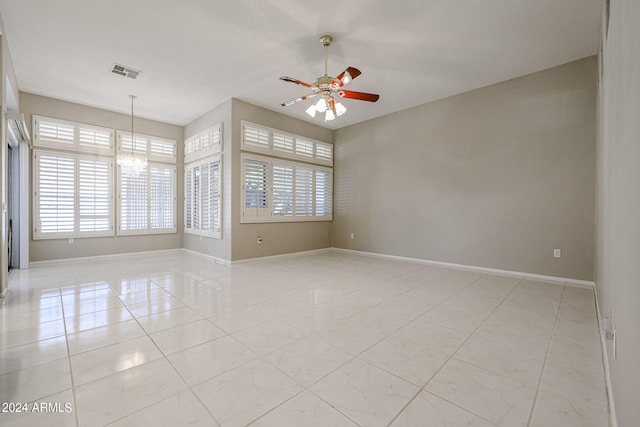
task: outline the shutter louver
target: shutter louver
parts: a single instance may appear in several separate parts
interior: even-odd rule
[[[317,159],[332,162],[333,156],[333,147],[331,144],[316,142],[316,148],[315,146],[316,151],[315,156]]]
[[[100,160],[84,159],[80,158],[78,161],[79,177],[79,232],[100,231],[107,231],[112,229],[111,223],[112,219],[111,210],[111,162],[107,160]]]
[[[185,176],[185,226],[188,230],[193,228],[192,220],[193,204],[193,167],[186,167]]]
[[[147,230],[148,204],[148,195],[147,174],[143,174],[137,177],[126,176],[120,173],[120,228],[122,231]]]
[[[75,160],[73,156],[50,154],[36,154],[38,183],[37,191],[38,215],[39,223],[36,230],[37,234],[45,235],[49,233],[73,233],[75,229]]]
[[[120,152],[129,153],[131,152],[142,155],[147,155],[148,148],[147,147],[147,138],[139,135],[134,135],[133,144],[131,134],[120,133]]]
[[[265,149],[269,149],[269,130],[246,124],[244,126],[244,144]]]
[[[38,118],[36,121],[37,127],[37,139],[40,141],[58,143],[69,145],[73,145],[75,142],[75,132],[74,125],[59,122],[54,120],[48,121],[42,118]]]
[[[316,170],[315,177],[315,215],[326,217],[332,215],[332,172],[325,170]]]
[[[152,230],[161,230],[174,228],[175,195],[175,169],[171,166],[151,166],[150,171],[151,199],[151,209],[150,213]]]
[[[205,163],[201,167],[201,181],[200,194],[201,208],[200,210],[202,218],[200,228],[203,231],[209,231],[211,226],[210,221],[211,204],[210,183],[210,172],[209,165]]]
[[[307,157],[313,157],[314,155],[314,144],[313,142],[302,139],[297,138],[296,141],[296,154]]]
[[[293,166],[274,164],[272,168],[273,194],[273,215],[278,216],[291,216],[293,213]]]
[[[80,127],[79,132],[79,145],[83,147],[92,148],[99,148],[108,150],[112,150],[112,143],[113,133],[108,130],[103,130],[94,128],[84,127]]]
[[[200,166],[195,166],[193,169],[193,192],[194,196],[193,205],[193,228],[198,230],[201,228],[200,213],[201,188],[200,181]]]
[[[293,153],[294,149],[294,138],[288,135],[277,133],[273,133],[273,150],[283,151],[289,153]]]
[[[220,198],[221,194],[220,183],[220,161],[210,163],[211,188],[211,227],[213,231],[220,232],[221,228],[221,211]]]
[[[174,158],[176,154],[176,140],[171,140],[151,137],[149,142],[150,150],[150,154],[162,157],[169,158]]]
[[[269,164],[266,162],[258,161],[250,159],[245,159],[245,208],[250,209],[266,209],[268,206],[268,184],[269,186],[268,174]]]
[[[314,169],[300,166],[296,166],[295,187],[295,216],[313,216],[313,170]]]

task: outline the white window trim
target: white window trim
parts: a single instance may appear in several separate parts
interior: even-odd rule
[[[89,153],[113,156],[114,146],[114,133],[113,129],[87,124],[59,119],[36,115],[32,116],[32,127],[34,136],[33,143],[35,147],[51,148],[67,150],[76,152]],[[40,122],[42,121],[72,127],[73,129],[73,141],[66,143],[42,139],[40,133]],[[98,131],[109,134],[109,146],[107,147],[82,145],[80,139],[80,130]]]
[[[332,214],[323,216],[316,216],[315,177],[316,171],[320,170],[328,172],[333,176],[333,169],[329,167],[268,157],[245,153],[241,153],[242,170],[241,175],[242,194],[241,201],[241,223],[283,222],[309,222],[332,221],[333,217]],[[274,164],[281,165],[289,165],[294,167],[294,177],[295,175],[295,167],[299,166],[313,169],[312,187],[313,191],[312,196],[312,209],[313,215],[309,216],[295,216],[295,177],[292,191],[294,208],[291,216],[287,216],[273,215],[273,168]],[[267,209],[260,209],[260,214],[252,215],[246,213],[245,170],[245,160],[251,160],[268,163],[268,168],[269,180],[267,192]],[[333,199],[333,185],[332,183],[331,196]],[[333,209],[333,203],[331,205]]]
[[[113,159],[97,156],[93,156],[55,151],[36,149],[33,152],[33,203],[34,207],[33,212],[33,240],[44,240],[70,238],[99,237],[110,237],[114,236],[114,198],[113,194],[114,172],[114,164]],[[38,196],[39,184],[40,180],[37,156],[42,155],[61,156],[73,159],[74,163],[74,232],[63,232],[43,233],[39,231],[40,217],[40,200]],[[80,231],[80,210],[79,183],[80,179],[78,169],[79,159],[106,161],[109,165],[109,175],[110,201],[109,212],[110,229],[102,231]]]
[[[241,139],[241,149],[244,151],[249,151],[257,153],[261,153],[284,158],[301,161],[314,164],[328,166],[333,166],[333,144],[308,138],[265,126],[245,121],[241,121],[242,134]],[[268,133],[268,141],[263,145],[252,144],[247,142],[246,133],[246,128],[248,128]],[[293,148],[290,150],[280,149],[274,146],[274,134],[279,137],[292,139]],[[296,153],[296,149],[298,141],[313,144],[313,155],[303,155]],[[331,159],[319,157],[318,153],[321,148],[329,149],[331,152]]]
[[[120,222],[122,219],[122,193],[121,191],[122,177],[121,169],[118,165],[117,180],[117,189],[118,199],[117,210],[118,214],[117,235],[120,236],[137,235],[168,234],[177,233],[177,169],[175,165],[170,165],[165,163],[153,162],[149,162],[145,171],[147,175],[147,219],[147,226],[145,229],[127,230],[122,230]],[[150,169],[154,166],[165,168],[169,168],[173,170],[174,205],[173,214],[173,228],[155,229],[151,228],[151,184]]]
[[[206,237],[220,239],[222,238],[223,202],[222,194],[223,190],[223,166],[222,157],[219,153],[214,155],[206,156],[196,161],[193,161],[185,164],[184,171],[185,175],[184,180],[184,233]],[[219,221],[220,227],[217,229],[206,230],[196,229],[192,227],[187,228],[187,192],[192,193],[191,189],[187,188],[188,183],[186,174],[194,167],[209,164],[219,162],[219,191],[218,195],[219,203]]]

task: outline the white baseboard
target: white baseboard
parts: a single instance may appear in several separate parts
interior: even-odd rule
[[[190,249],[183,248],[181,249],[182,253],[191,255],[206,259],[207,260],[215,262],[217,264],[226,265],[230,265],[231,261],[221,258],[210,255],[195,251]]]
[[[172,249],[135,252],[115,254],[102,255],[82,257],[68,258],[40,261],[33,261],[29,263],[29,267],[32,268],[57,265],[67,263],[88,262],[102,260],[115,260],[123,258],[129,259],[133,257],[143,257],[151,255],[174,254],[182,253],[182,248],[178,248]]]
[[[318,249],[297,252],[275,255],[261,257],[251,258],[240,260],[231,261],[232,265],[240,264],[244,264],[257,263],[281,259],[287,259],[294,258],[302,256],[325,253],[329,252],[334,248],[322,248]]]
[[[599,329],[602,354],[604,368],[605,380],[607,392],[609,414],[609,423],[610,427],[618,427],[614,401],[613,396],[610,373],[609,362],[606,341],[606,329],[601,316],[600,307],[598,299],[597,292],[594,292],[595,296],[596,310]]]
[[[332,247],[331,250],[339,252],[357,254],[416,263],[429,265],[433,265],[462,270],[481,272],[513,277],[523,277],[543,281],[559,283],[566,283],[572,285],[593,288],[595,282],[575,279],[521,272],[483,267],[460,264],[414,258],[383,254]]]

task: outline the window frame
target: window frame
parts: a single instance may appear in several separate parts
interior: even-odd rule
[[[113,156],[114,148],[114,130],[109,128],[77,122],[37,115],[34,114],[32,118],[32,127],[34,136],[33,141],[34,147],[50,148],[66,150],[81,153],[89,153],[109,156]],[[73,134],[72,139],[68,142],[62,142],[61,140],[49,139],[42,137],[41,125],[43,122],[73,128]],[[102,132],[107,134],[109,139],[108,147],[98,145],[92,146],[87,144],[83,144],[81,137],[82,131]]]
[[[241,153],[241,223],[286,222],[316,222],[333,221],[333,169],[329,167],[315,164],[299,162],[249,153]],[[253,208],[246,208],[247,193],[246,182],[246,161],[267,163],[267,176],[265,180],[267,188],[266,193],[266,208],[256,208],[256,214],[246,211]],[[274,215],[275,204],[274,199],[274,167],[292,168],[293,182],[291,189],[291,215]],[[311,215],[297,215],[296,211],[297,197],[297,168],[311,170],[311,186],[312,194],[305,196],[311,199]],[[331,175],[331,191],[329,197],[329,206],[331,207],[329,215],[316,216],[317,195],[316,176],[318,171],[322,171]]]
[[[45,240],[71,238],[100,237],[112,237],[115,235],[114,200],[114,162],[112,157],[95,156],[79,153],[58,151],[42,149],[34,149],[33,152],[33,208],[33,226],[32,228],[34,240]],[[41,171],[39,158],[44,155],[73,160],[73,231],[55,232],[47,232],[43,233],[41,230],[41,204],[40,193]],[[109,222],[109,230],[87,231],[80,231],[81,219],[81,207],[80,181],[81,181],[79,169],[81,160],[96,161],[102,162],[108,164],[108,175],[106,187],[109,189],[109,198],[107,218]]]
[[[185,234],[189,234],[218,239],[222,239],[223,199],[223,167],[222,156],[219,154],[210,155],[185,164],[184,169],[184,220],[183,229]],[[218,218],[219,227],[216,229],[212,227],[208,230],[202,230],[202,213],[200,216],[200,227],[194,228],[194,222],[196,207],[203,199],[202,197],[196,197],[202,193],[203,186],[199,185],[196,191],[195,187],[191,189],[188,188],[190,182],[194,182],[192,175],[190,180],[188,175],[193,173],[194,168],[199,167],[201,171],[203,165],[209,166],[218,163],[218,191],[217,195],[218,201]],[[214,211],[211,208],[213,201],[209,200],[210,210],[209,223],[214,225],[215,221]],[[209,175],[208,189],[214,181],[213,176]],[[203,212],[201,207],[198,212]]]
[[[141,235],[166,234],[177,233],[177,168],[175,164],[162,163],[149,161],[145,170],[146,178],[146,193],[147,197],[146,204],[146,228],[122,230],[122,225],[123,213],[122,193],[123,176],[120,165],[117,168],[117,188],[116,192],[118,197],[117,214],[118,221],[116,235],[120,236]],[[173,226],[169,228],[152,228],[151,220],[152,202],[151,198],[152,190],[151,168],[163,168],[171,170],[173,179],[172,188],[173,186]]]
[[[134,133],[134,147],[138,147],[140,144],[144,144],[144,149],[137,149],[133,150],[135,154],[139,154],[146,157],[149,163],[154,162],[162,162],[176,164],[177,162],[177,140],[168,138],[161,137],[138,133]],[[131,132],[116,130],[117,146],[117,154],[123,153],[128,154],[131,152],[131,148],[127,147],[123,147],[123,137],[129,139],[131,138]],[[153,150],[154,143],[170,145],[172,149],[172,154],[166,154]]]
[[[261,125],[242,120],[241,123],[241,150],[264,154],[331,167],[333,166],[333,144],[313,139]],[[255,134],[260,135],[257,139],[250,136]],[[308,150],[311,146],[311,152]],[[301,147],[300,151],[297,147]]]

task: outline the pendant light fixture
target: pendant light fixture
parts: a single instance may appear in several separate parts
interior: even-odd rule
[[[131,129],[130,150],[129,154],[124,152],[124,146],[121,146],[117,161],[117,163],[120,167],[123,175],[130,177],[137,177],[146,171],[147,164],[147,160],[146,156],[135,153],[136,145],[136,140],[134,132],[134,112],[133,107],[134,101],[137,97],[134,95],[128,95],[131,99]]]

